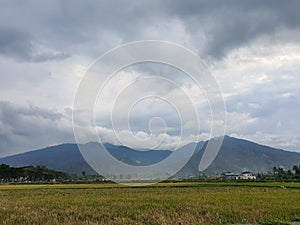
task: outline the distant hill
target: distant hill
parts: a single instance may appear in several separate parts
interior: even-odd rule
[[[293,165],[300,165],[300,153],[286,151],[269,147],[245,140],[225,136],[222,146],[219,153],[214,161],[207,169],[204,173],[209,175],[218,174],[222,172],[227,171],[239,173],[248,170],[254,172],[264,172],[271,171],[274,166],[280,166],[286,169],[291,169]],[[35,166],[38,165],[49,167],[48,168],[66,172],[72,174],[80,174],[84,171],[88,174],[94,174],[96,173],[84,160],[76,144],[62,144],[16,155],[0,158],[0,164],[7,164],[16,167],[21,167],[31,165]],[[116,158],[128,164],[135,165],[149,165],[160,161],[172,154],[172,151],[164,150],[152,150],[140,151],[121,146],[117,146],[109,144],[104,144],[109,152]],[[190,175],[199,175],[198,166],[207,142],[199,142],[193,156],[178,174],[183,176]]]

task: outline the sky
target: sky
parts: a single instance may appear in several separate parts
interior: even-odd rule
[[[0,156],[10,155],[56,144],[75,142],[72,123],[72,111],[74,98],[80,82],[97,58],[113,48],[130,42],[146,40],[159,40],[175,43],[189,49],[201,58],[213,75],[223,94],[226,107],[226,134],[234,137],[241,138],[278,148],[300,152],[300,16],[300,0],[269,0],[261,1],[257,0],[171,1],[88,1],[37,1],[1,0],[0,5]],[[177,96],[179,106],[184,108],[185,102],[179,93],[183,89],[192,100],[198,112],[201,125],[200,138],[205,139],[209,137],[210,118],[209,105],[200,89],[179,71],[165,65],[146,63],[142,65],[133,65],[116,73],[114,79],[105,88],[103,97],[96,105],[97,118],[95,119],[98,132],[104,142],[119,143],[109,118],[116,93],[142,78],[160,75],[173,79],[180,87],[175,87],[153,80],[145,86],[154,88],[155,93],[164,96]],[[146,99],[131,110],[129,120],[131,132],[122,117],[116,118],[121,121],[117,134],[132,145],[129,135],[133,132],[137,138],[148,140],[150,147],[157,146],[162,149],[172,149],[182,137],[184,144],[194,140],[192,134],[180,137],[180,119],[177,111],[161,99]],[[137,94],[143,92],[145,88],[142,83],[135,90]],[[130,95],[122,101],[131,101]]]

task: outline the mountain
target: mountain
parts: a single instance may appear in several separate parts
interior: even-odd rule
[[[111,155],[121,161],[131,165],[142,165],[144,166],[153,164],[161,161],[166,158],[173,153],[171,152],[173,151],[165,150],[141,150],[141,151],[128,148],[129,147],[122,146],[118,146],[106,143],[104,145]]]
[[[282,167],[287,170],[288,169],[292,169],[293,165],[300,165],[300,153],[287,151],[270,147],[245,140],[231,137],[227,136],[224,136],[223,142],[220,150],[217,156],[214,160],[212,164],[204,171],[205,174],[210,175],[219,174],[223,172],[229,172],[240,173],[244,171],[251,171],[255,173],[261,172],[265,173],[269,171],[271,172],[274,166],[278,167]],[[196,152],[186,165],[182,169],[180,172],[181,175],[195,174],[199,174],[198,169],[199,163],[201,158],[203,154],[203,149],[206,147],[207,141],[201,151]]]
[[[22,167],[31,165],[34,166],[40,165],[52,169],[65,172],[72,174],[81,174],[82,171],[84,171],[88,174],[95,174],[94,170],[86,163],[79,150],[77,144],[62,144],[60,145],[54,146],[41,149],[20,154],[10,156],[2,158],[0,158],[0,164],[6,164],[10,166],[17,167]]]
[[[78,147],[77,144],[62,144],[55,146],[49,147],[38,150],[23,153],[2,158],[0,158],[0,164],[6,164],[15,167],[21,167],[31,165],[35,166],[38,165],[45,166],[48,168],[73,174],[81,174],[83,170],[88,174],[97,174],[87,163],[82,156]],[[136,150],[123,146],[118,146],[106,143],[104,145],[111,155],[123,162],[132,165],[150,165],[159,162],[169,156],[173,152],[166,150],[148,150],[140,151]],[[91,142],[86,144],[84,144],[90,148],[96,148],[99,143]]]
[[[239,173],[248,170],[254,172],[264,172],[271,171],[274,166],[280,166],[286,169],[291,169],[293,165],[300,165],[300,153],[286,151],[269,147],[245,140],[225,136],[219,153],[213,162],[203,173],[209,175],[218,174],[227,171]],[[54,170],[62,171],[73,174],[79,174],[84,171],[88,174],[94,174],[96,173],[84,160],[76,144],[62,144],[16,155],[0,158],[0,164],[7,164],[11,166],[18,167],[33,165],[42,165]],[[160,161],[172,154],[172,151],[164,150],[148,150],[140,151],[123,146],[118,146],[110,144],[104,144],[112,156],[125,163],[132,165],[150,165]],[[186,176],[187,175],[196,175],[200,173],[198,170],[199,163],[208,142],[199,142],[196,147],[194,154],[185,166],[179,171],[178,175]],[[85,145],[99,145],[99,143],[89,143]]]

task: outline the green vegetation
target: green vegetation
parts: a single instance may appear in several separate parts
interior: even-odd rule
[[[294,165],[292,168],[292,170],[285,170],[281,167],[273,167],[273,173],[258,173],[257,176],[258,180],[264,181],[268,181],[272,180],[277,181],[300,181],[300,166]]]
[[[56,179],[67,179],[71,176],[68,174],[49,169],[44,166],[35,166],[37,167],[30,166],[17,168],[8,166],[9,165],[1,164],[0,167],[0,183],[19,182],[46,182],[53,181]]]
[[[117,184],[74,184],[40,185],[0,185],[0,224],[109,224],[217,224],[248,223],[283,224],[300,219],[300,183],[248,182],[221,182],[217,183],[207,182],[194,182],[192,183],[162,183],[150,186],[130,187]]]

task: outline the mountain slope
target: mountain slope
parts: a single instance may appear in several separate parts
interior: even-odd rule
[[[248,141],[225,136],[222,146],[219,153],[213,163],[203,172],[209,175],[218,174],[225,171],[229,171],[239,173],[248,170],[255,172],[263,172],[272,171],[273,166],[281,166],[287,169],[291,169],[293,165],[300,165],[300,153],[290,152],[261,145]],[[30,165],[43,165],[49,168],[75,174],[80,174],[83,170],[88,174],[95,174],[95,172],[84,160],[76,144],[64,144],[11,156],[0,158],[0,164],[4,163],[14,167],[18,167]],[[119,160],[128,164],[135,165],[150,165],[160,161],[172,154],[172,151],[162,150],[155,150],[139,151],[122,146],[117,146],[109,144],[104,145],[112,155]],[[198,170],[199,163],[202,156],[204,147],[206,146],[206,142],[199,142],[193,156],[178,174],[183,176],[190,175],[196,175],[200,173]],[[90,144],[98,145],[98,143],[87,143]]]
[[[216,171],[219,164],[222,163],[222,169],[224,170],[227,168],[232,170],[232,172],[238,172],[242,170],[251,170],[254,172],[261,172],[272,171],[273,166],[280,166],[286,169],[291,169],[293,165],[297,165],[300,164],[300,154],[295,152],[291,152],[273,148],[266,146],[257,144],[249,141],[233,138],[226,136],[224,140],[224,143],[222,151],[218,156],[215,161],[214,167],[210,168],[212,171]]]
[[[278,166],[282,167],[286,169],[292,169],[292,165],[300,165],[300,153],[293,152],[277,149],[262,145],[252,142],[246,140],[225,136],[219,153],[213,162],[204,172],[204,173],[208,175],[219,174],[226,171],[231,172],[239,173],[244,171],[261,172],[271,172],[274,166]],[[197,152],[180,172],[180,174],[186,175],[189,174],[199,174],[198,169],[199,163],[203,153],[203,148],[201,151]]]
[[[62,171],[73,174],[81,174],[83,170],[88,174],[97,174],[86,162],[82,156],[77,145],[78,144],[63,144],[59,145],[45,148],[38,150],[28,152],[10,156],[2,158],[0,158],[0,164],[7,164],[14,167],[21,167],[29,165],[42,165],[54,170]],[[170,155],[173,151],[163,150],[156,150],[140,151],[134,150],[124,146],[117,146],[110,144],[104,144],[108,151],[116,158],[121,161],[131,165],[150,165],[158,162],[164,159]],[[97,145],[101,144],[92,142],[85,144],[97,148],[96,144]]]
[[[54,169],[58,171],[66,172],[72,174],[80,174],[83,170],[88,174],[95,174],[94,170],[86,163],[79,150],[76,144],[61,144],[63,145],[58,145],[24,153],[10,156],[6,157],[0,159],[0,164],[7,164],[14,167],[21,167],[30,165],[34,166],[38,165],[45,166],[50,169]]]

